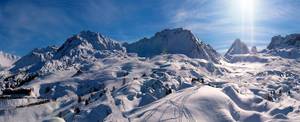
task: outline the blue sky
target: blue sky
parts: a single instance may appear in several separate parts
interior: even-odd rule
[[[275,35],[283,35],[300,32],[300,0],[255,0],[254,12],[250,19],[249,15],[245,15],[247,20],[251,19],[251,24],[248,22],[241,22],[241,16],[239,0],[144,0],[25,0],[0,0],[0,50],[19,55],[24,55],[34,48],[44,47],[50,45],[59,45],[63,43],[66,38],[83,30],[90,30],[99,32],[116,40],[132,42],[136,41],[144,37],[150,37],[156,32],[166,28],[174,28],[181,27],[192,30],[195,35],[203,41],[211,45],[223,54],[235,38],[240,38],[248,44],[257,46],[262,49],[270,42],[270,38]],[[244,27],[248,28],[250,26],[254,28],[253,34],[250,39],[249,31],[240,29]]]

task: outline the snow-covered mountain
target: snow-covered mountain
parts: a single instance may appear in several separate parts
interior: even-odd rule
[[[225,58],[230,59],[232,55],[239,54],[249,54],[250,52],[248,46],[243,42],[239,39],[236,39],[228,50],[225,54],[225,56],[224,54]]]
[[[69,122],[78,121],[82,122],[99,121],[205,121],[213,122],[226,121],[258,122],[269,121],[299,121],[300,106],[300,61],[296,59],[288,59],[261,52],[255,53],[241,54],[231,53],[233,57],[230,62],[219,60],[220,56],[209,46],[195,38],[190,31],[181,29],[159,31],[153,38],[142,40],[133,44],[124,44],[130,52],[136,52],[140,55],[145,53],[147,57],[140,57],[135,54],[127,53],[124,47],[119,43],[98,33],[85,31],[71,37],[60,47],[51,46],[34,50],[19,60],[11,69],[12,73],[0,78],[0,98],[0,121],[65,121]],[[212,53],[200,58],[190,58],[192,53],[188,53],[188,46],[197,53]],[[169,50],[183,52],[187,54],[168,54]],[[134,46],[144,51],[132,51]],[[159,49],[158,53],[148,49]],[[214,59],[221,63],[212,63]],[[158,44],[165,44],[169,46],[162,46]],[[176,50],[172,50],[173,45]],[[43,74],[40,72],[49,72]]]
[[[300,56],[300,34],[291,34],[284,37],[280,36],[281,35],[272,37],[271,42],[268,46],[266,51],[265,49],[264,52],[274,55],[280,56],[286,58],[290,58],[294,59],[295,58],[299,58]]]
[[[264,54],[258,54],[257,49],[254,45],[251,49],[250,51],[248,47],[244,42],[243,43],[240,39],[236,39],[228,50],[224,56],[230,63],[245,62],[268,62],[269,60],[269,58],[265,58]]]
[[[98,58],[102,58],[113,54],[114,55],[126,53],[126,49],[118,42],[114,40],[104,36],[99,33],[88,31],[83,31],[78,34],[74,35],[66,40],[64,44],[58,48],[58,47],[53,46],[42,48],[35,49],[15,63],[15,66],[10,70],[13,72],[23,71],[32,72],[38,72],[36,71],[45,72],[50,72],[56,70],[66,69],[70,67],[74,67],[86,64],[93,62]]]
[[[300,48],[300,34],[292,34],[288,35],[284,37],[280,36],[281,35],[272,37],[271,42],[268,46],[267,48],[270,49],[274,49],[289,48]]]
[[[54,57],[56,59],[60,59],[67,56],[68,57],[76,57],[83,58],[86,56],[94,56],[101,51],[108,51],[112,52],[117,51],[125,52],[125,48],[118,42],[114,40],[104,36],[99,33],[88,31],[83,31],[78,34],[66,40],[66,41],[57,51]]]
[[[42,48],[37,48],[32,51],[28,54],[24,56],[14,63],[14,66],[9,70],[15,73],[19,71],[26,71],[33,72],[38,70],[43,66],[45,62],[51,59],[58,48],[54,46],[48,46],[50,47]]]
[[[191,31],[180,28],[175,28],[177,29],[166,29],[160,32],[156,33],[153,37],[149,38],[145,38],[131,44],[125,44],[125,48],[126,47],[128,52],[131,52],[136,53],[140,56],[147,57],[153,57],[153,56],[165,53],[170,54],[184,54],[191,58],[195,58],[204,59],[217,63],[220,59],[221,57],[211,46],[206,44],[198,39]]]
[[[12,64],[20,58],[20,57],[10,54],[0,51],[0,71],[4,69],[4,68],[8,68],[8,67],[12,66]]]

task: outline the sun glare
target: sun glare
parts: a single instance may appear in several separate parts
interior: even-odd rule
[[[244,40],[247,40],[251,42],[252,44],[255,40],[255,11],[257,8],[256,9],[257,0],[234,0],[235,4],[234,4],[237,9],[236,11],[238,14],[236,15],[240,17],[241,25],[241,35]]]
[[[245,14],[251,14],[254,10],[255,4],[255,0],[237,0],[240,8],[241,12]]]

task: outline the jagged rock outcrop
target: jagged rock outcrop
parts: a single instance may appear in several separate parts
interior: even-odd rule
[[[268,46],[267,48],[270,49],[275,49],[290,48],[300,48],[300,34],[289,34],[291,35],[287,35],[286,37],[279,36],[281,35],[272,37],[271,42]]]
[[[298,58],[300,57],[300,34],[291,34],[284,37],[280,36],[281,35],[272,37],[271,42],[268,46],[266,50],[263,51],[263,52],[278,56],[284,57],[285,58],[289,58],[293,59]]]
[[[207,59],[205,60],[211,61],[215,63],[218,63],[221,57],[211,46],[206,44],[198,39],[191,31],[185,29],[179,28],[175,29],[166,29],[160,32],[156,33],[153,37],[149,38],[145,38],[133,43],[129,44],[124,44],[124,45],[127,49],[128,52],[132,53],[136,53],[140,56],[147,57],[153,57],[153,56],[165,53],[170,54],[184,54],[189,57],[192,58]]]
[[[229,49],[228,50],[224,56],[225,58],[229,60],[231,59],[233,55],[240,54],[249,54],[250,52],[248,46],[243,42],[239,39],[236,39]]]

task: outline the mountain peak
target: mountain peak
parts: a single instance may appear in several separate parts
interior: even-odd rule
[[[158,32],[154,35],[157,36],[168,36],[182,34],[192,37],[194,37],[194,34],[189,30],[181,28],[175,28],[173,29],[165,29],[160,32]]]
[[[218,62],[220,56],[213,48],[206,44],[205,44],[198,39],[190,30],[188,30],[181,28],[177,28],[173,29],[166,29],[156,33],[153,37],[149,38],[145,38],[131,44],[126,44],[127,51],[130,52],[136,53],[140,56],[147,57],[152,57],[163,53],[174,54],[184,54],[191,58],[196,58],[205,59],[209,61]]]
[[[32,72],[37,70],[41,68],[44,62],[45,62],[53,58],[54,54],[58,49],[58,47],[54,46],[47,46],[49,47],[41,48],[36,48],[31,51],[31,52],[24,56],[14,63],[14,67],[11,68],[10,71],[15,73],[21,70]]]
[[[235,39],[234,43],[244,43],[238,38],[236,39]]]
[[[230,55],[241,54],[246,54],[250,53],[248,46],[243,42],[239,39],[236,39],[229,49],[225,55],[226,58],[230,58],[232,56]]]
[[[165,29],[159,32],[157,32],[157,34],[166,33],[170,33],[181,32],[185,32],[189,31],[189,32],[191,31],[181,28],[168,29],[170,28],[166,29]]]
[[[0,51],[0,71],[3,67],[4,68],[10,67],[13,63],[19,59],[19,57],[8,53],[6,53],[2,51]]]
[[[300,34],[291,34],[284,37],[280,35],[272,37],[271,42],[268,46],[266,51],[265,49],[264,51],[273,55],[282,56],[280,57],[295,59],[300,57]]]
[[[20,69],[26,71],[30,72],[34,72],[44,70],[45,72],[57,69],[70,67],[76,64],[84,64],[92,62],[99,58],[105,57],[114,54],[123,54],[126,50],[120,43],[114,40],[104,36],[99,33],[95,32],[87,31],[81,31],[81,32],[67,39],[63,45],[59,47],[50,46],[45,48],[38,48],[33,50],[32,52],[25,56],[15,63],[15,66],[9,70],[13,72],[18,72]]]
[[[268,46],[267,48],[270,49],[274,49],[289,48],[300,48],[300,34],[292,34],[288,35],[284,37],[283,37],[280,35],[272,37],[271,42]]]
[[[72,56],[74,56],[78,54],[87,53],[93,53],[96,51],[106,50],[115,51],[120,51],[124,52],[126,51],[124,47],[118,42],[114,40],[104,36],[99,33],[95,32],[87,31],[81,31],[80,33],[73,36],[67,39],[67,41],[59,48],[56,56],[54,57],[59,58],[65,55]]]
[[[90,41],[99,41],[100,39],[98,38],[107,38],[98,32],[94,32],[87,30],[84,31],[81,31],[81,32],[75,35],[75,37],[83,39]]]
[[[251,48],[251,52],[252,54],[256,54],[258,51],[256,46],[254,46]]]

